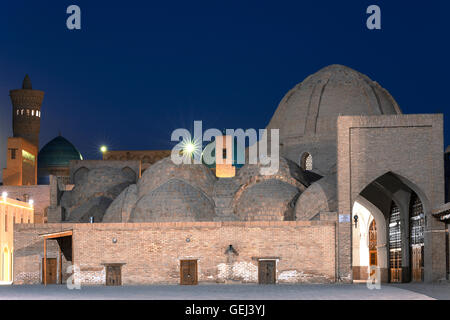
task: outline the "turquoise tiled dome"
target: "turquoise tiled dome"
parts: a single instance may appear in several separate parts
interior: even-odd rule
[[[83,158],[79,151],[75,148],[73,144],[63,137],[62,136],[58,136],[45,145],[40,151],[38,155],[38,168],[66,167],[68,167],[71,160],[83,160]]]

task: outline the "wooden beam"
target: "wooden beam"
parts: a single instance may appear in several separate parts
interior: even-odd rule
[[[69,231],[57,232],[58,233],[43,234],[39,235],[42,236],[46,239],[51,239],[65,237],[71,236],[73,235],[73,231],[71,230],[67,230]]]
[[[44,238],[44,268],[43,272],[44,284],[46,287],[47,283],[47,277],[46,273],[47,269],[47,250],[46,245],[47,239]]]

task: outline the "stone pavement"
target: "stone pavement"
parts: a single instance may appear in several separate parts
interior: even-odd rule
[[[442,300],[450,300],[450,282],[444,282],[440,283],[433,284],[413,283],[408,283],[396,285],[394,286],[396,287],[426,295],[435,299]]]
[[[313,285],[307,284],[295,285],[230,285],[204,284],[196,286],[163,285],[145,286],[127,286],[117,287],[95,286],[85,286],[78,290],[69,290],[65,285],[50,285],[46,287],[41,285],[5,286],[0,286],[0,300],[82,300],[86,299],[93,300],[113,299],[126,300],[246,300],[409,300],[450,299],[450,284],[438,284],[434,285],[422,284],[382,285],[380,290],[369,290],[365,284],[339,284]]]

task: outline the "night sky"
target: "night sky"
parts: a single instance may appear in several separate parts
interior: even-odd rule
[[[450,143],[449,90],[449,26],[450,1],[429,0],[425,2],[398,1],[303,1],[199,0],[183,1],[85,1],[75,0],[29,1],[2,1],[0,11],[0,169],[6,166],[6,139],[12,135],[9,90],[19,88],[26,73],[30,76],[34,88],[45,91],[41,123],[41,147],[60,132],[76,146],[87,160],[100,158],[99,145],[106,144],[110,149],[123,150],[170,149],[170,133],[177,128],[192,128],[194,120],[203,120],[204,128],[264,128],[286,92],[309,75],[330,64],[343,64],[364,73],[390,91],[405,113],[445,113],[446,143]],[[366,8],[372,4],[380,5],[382,12],[382,30],[371,31],[366,28]],[[66,26],[66,9],[71,3],[81,7],[81,30],[68,30]]]

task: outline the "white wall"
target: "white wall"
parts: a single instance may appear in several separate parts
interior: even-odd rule
[[[369,226],[373,219],[373,217],[368,209],[363,206],[359,202],[355,201],[352,212],[353,244],[353,266],[369,266]],[[354,216],[357,215],[358,219],[357,228],[355,228],[354,221]]]

